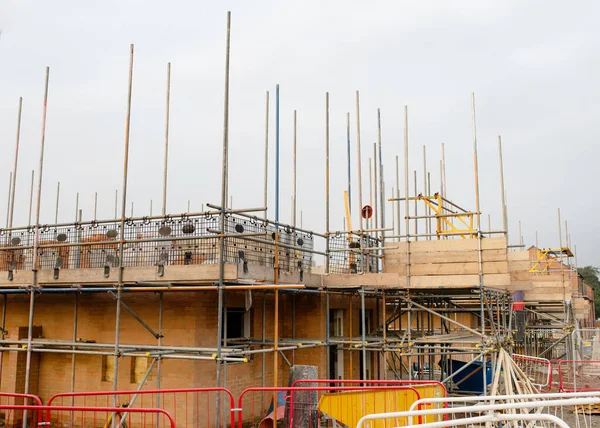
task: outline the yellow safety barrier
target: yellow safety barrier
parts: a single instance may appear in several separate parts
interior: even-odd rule
[[[399,387],[383,387],[375,389],[346,391],[331,393],[326,393],[321,396],[318,407],[321,412],[347,426],[354,427],[363,416],[375,413],[405,411],[409,410],[412,404],[420,398],[445,397],[445,390],[441,384],[412,384]],[[373,421],[371,428],[397,426],[404,426],[407,422],[407,418],[392,418]],[[434,422],[435,418],[432,416],[424,418],[423,422]]]

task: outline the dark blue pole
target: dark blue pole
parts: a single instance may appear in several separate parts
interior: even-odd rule
[[[276,88],[276,136],[275,159],[275,225],[278,230],[279,216],[279,159],[279,149],[280,145],[279,134],[279,86],[277,83]]]

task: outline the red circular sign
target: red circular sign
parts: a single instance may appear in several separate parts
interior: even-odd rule
[[[373,212],[373,208],[369,205],[365,205],[362,209],[362,217],[366,219],[370,219],[372,216]]]

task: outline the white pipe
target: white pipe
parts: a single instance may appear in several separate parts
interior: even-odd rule
[[[363,428],[365,421],[370,420],[397,418],[408,418],[408,426],[412,426],[412,417],[417,416],[423,416],[460,413],[466,412],[470,413],[500,410],[521,409],[544,407],[571,406],[578,405],[596,404],[600,403],[600,396],[596,397],[585,397],[570,399],[559,400],[537,401],[525,403],[521,402],[515,403],[491,404],[485,405],[467,406],[452,408],[446,408],[432,409],[417,411],[408,411],[392,412],[367,415],[361,418],[357,424],[356,428]],[[439,425],[448,427],[449,421],[442,421],[447,425]]]
[[[495,414],[470,418],[459,419],[452,421],[444,421],[421,424],[418,425],[419,427],[428,428],[466,426],[467,425],[472,426],[476,423],[487,422],[514,421],[547,421],[551,422],[556,426],[562,428],[570,428],[568,424],[556,416],[547,414]]]
[[[528,394],[512,395],[482,396],[450,397],[423,398],[414,402],[408,411],[413,411],[417,406],[422,405],[438,403],[465,402],[488,401],[497,401],[511,399],[519,400],[531,398],[537,399],[554,398],[567,398],[590,397],[600,397],[600,391],[589,391],[585,392],[565,393]]]

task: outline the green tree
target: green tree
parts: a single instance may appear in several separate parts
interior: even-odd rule
[[[596,311],[595,315],[597,319],[600,318],[600,280],[599,278],[600,270],[598,267],[590,266],[586,266],[578,269],[578,273],[582,276],[584,281],[587,285],[591,286],[594,291],[594,296]]]

